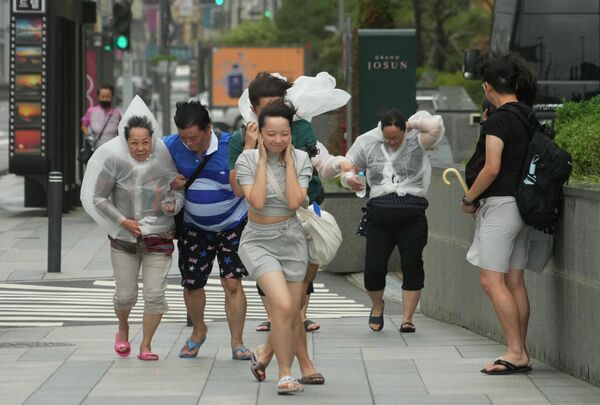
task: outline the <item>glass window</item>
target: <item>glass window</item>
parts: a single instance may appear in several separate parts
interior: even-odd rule
[[[537,14],[535,15],[523,15],[519,20],[514,42],[515,50],[530,62],[532,68],[539,80],[600,80],[599,30],[600,22],[600,16],[596,14],[588,15],[561,15]]]
[[[503,52],[508,52],[510,48],[510,43],[513,29],[514,17],[514,13],[496,13],[494,17],[491,42],[491,50],[505,53]]]

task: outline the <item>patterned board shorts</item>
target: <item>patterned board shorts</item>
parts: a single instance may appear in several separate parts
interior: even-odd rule
[[[203,288],[206,284],[212,269],[215,256],[218,260],[221,278],[241,278],[249,275],[237,254],[241,235],[245,222],[234,228],[220,232],[213,232],[195,229],[185,229],[182,237],[178,242],[179,260],[178,264],[182,278],[181,285],[189,290]]]

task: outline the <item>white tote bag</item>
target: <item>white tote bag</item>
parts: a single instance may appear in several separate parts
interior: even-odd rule
[[[323,266],[329,263],[333,260],[342,241],[342,233],[334,217],[326,211],[318,209],[319,216],[316,212],[312,204],[309,208],[300,207],[296,213],[303,226],[306,235],[308,247],[308,256],[309,262]],[[280,200],[287,201],[273,173],[271,168],[267,165],[266,169],[267,181],[276,192]]]

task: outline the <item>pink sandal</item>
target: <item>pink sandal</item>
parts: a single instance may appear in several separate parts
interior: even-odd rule
[[[114,350],[119,356],[124,358],[129,356],[131,352],[131,349],[130,344],[128,340],[120,341],[119,338],[119,332],[117,332],[115,336]]]
[[[142,352],[137,356],[139,360],[146,361],[155,361],[159,360],[159,356],[158,355],[151,352],[143,351],[145,352]]]

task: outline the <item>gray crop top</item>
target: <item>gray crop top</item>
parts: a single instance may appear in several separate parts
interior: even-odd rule
[[[238,183],[243,186],[254,184],[258,160],[258,149],[245,150],[239,155],[235,166]],[[277,196],[276,191],[271,188],[267,183],[267,194],[264,208],[260,210],[255,209],[251,204],[248,204],[249,210],[258,214],[268,216],[291,216],[296,212],[289,209],[286,202],[280,200]],[[307,188],[312,176],[313,170],[308,153],[297,149],[293,149],[300,187]],[[267,160],[267,164],[271,167],[281,189],[285,194],[285,164],[278,160],[278,156],[269,154]]]

